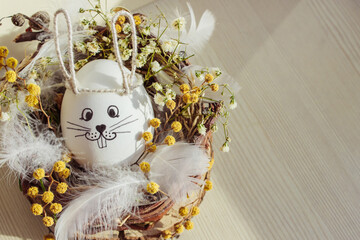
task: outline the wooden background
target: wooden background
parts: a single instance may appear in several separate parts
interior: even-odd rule
[[[217,29],[207,48],[192,61],[197,64],[221,67],[234,77],[243,88],[237,98],[239,106],[233,113],[231,122],[232,138],[231,152],[226,154],[217,153],[213,174],[214,189],[210,191],[201,207],[201,214],[194,218],[195,228],[190,232],[186,232],[181,239],[211,240],[224,239],[347,239],[360,239],[360,39],[360,0],[190,0],[198,17],[208,7],[217,17]],[[0,240],[27,239],[39,240],[46,232],[39,219],[31,215],[28,203],[18,190],[16,181],[3,178],[0,182]],[[2,0],[0,15],[4,16],[20,11],[31,14],[43,4],[48,4],[47,0],[19,1]],[[185,1],[155,1],[165,13],[172,12],[176,6],[185,11]],[[143,7],[153,0],[135,1],[128,0],[121,4],[133,10],[142,7],[148,11],[156,9],[153,4]],[[0,31],[0,45],[10,45],[8,26],[1,26]],[[221,134],[214,139],[217,144],[221,145]],[[0,174],[4,175],[7,169],[1,169]],[[114,5],[120,1],[108,1]]]

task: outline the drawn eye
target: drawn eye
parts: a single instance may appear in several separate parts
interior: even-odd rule
[[[84,108],[86,109],[82,109],[84,110],[82,111],[80,120],[88,121],[92,119],[93,115],[93,111],[89,108]]]
[[[119,109],[114,105],[110,105],[112,106],[109,106],[107,111],[108,115],[112,118],[119,117]]]

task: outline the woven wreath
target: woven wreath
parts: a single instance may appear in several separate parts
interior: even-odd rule
[[[9,50],[4,46],[0,47],[0,65],[5,74],[0,83],[1,115],[2,127],[0,165],[7,165],[19,178],[20,189],[30,202],[32,214],[40,216],[49,233],[44,239],[167,239],[179,236],[183,231],[192,229],[194,225],[191,219],[199,213],[199,206],[207,190],[211,190],[210,171],[214,162],[214,153],[212,135],[221,123],[226,140],[219,149],[224,152],[229,151],[228,110],[236,107],[235,94],[237,87],[229,77],[218,69],[191,65],[189,61],[195,50],[202,48],[214,29],[214,17],[209,11],[205,11],[197,27],[193,11],[189,5],[191,27],[186,31],[186,18],[178,17],[169,24],[163,13],[151,18],[139,13],[132,14],[124,8],[118,7],[106,12],[98,1],[89,8],[82,8],[78,11],[84,16],[74,28],[77,17],[72,17],[63,9],[56,11],[52,28],[48,12],[38,12],[30,17],[20,13],[10,16],[14,26],[23,27],[28,20],[27,31],[15,38],[16,42],[39,41],[37,50],[18,64],[18,60],[9,56]],[[95,18],[101,16],[102,23]]]

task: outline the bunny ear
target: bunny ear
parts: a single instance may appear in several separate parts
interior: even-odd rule
[[[128,93],[133,89],[132,85],[135,72],[136,68],[136,59],[138,51],[137,48],[137,44],[136,27],[134,19],[132,15],[128,12],[124,10],[121,10],[114,15],[112,19],[111,26],[111,30],[113,38],[113,41],[117,62],[120,69],[121,70],[124,83],[124,87]],[[133,51],[131,64],[132,66],[130,77],[125,75],[124,66],[121,57],[118,44],[118,39],[116,30],[115,25],[120,15],[122,15],[126,16],[129,20],[131,26],[132,34],[132,41]]]
[[[54,25],[55,37],[54,37],[57,56],[58,56],[61,68],[63,73],[66,77],[74,94],[78,94],[79,90],[76,85],[75,68],[74,63],[74,59],[72,33],[71,20],[69,15],[67,11],[63,9],[60,9],[55,12],[54,19]],[[69,61],[70,73],[68,72],[66,68],[63,60],[61,54],[60,46],[59,41],[58,21],[58,16],[62,13],[65,17],[68,33],[68,43]]]

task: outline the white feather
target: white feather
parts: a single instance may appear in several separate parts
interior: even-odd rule
[[[213,14],[212,14],[210,10],[206,10],[203,14],[200,20],[198,25],[196,24],[196,20],[194,12],[190,4],[188,2],[187,4],[190,14],[190,21],[191,21],[189,30],[188,31],[184,31],[181,36],[181,41],[188,44],[187,48],[194,51],[199,52],[205,45],[209,40],[214,30],[215,26],[215,18]]]
[[[159,146],[156,152],[148,156],[149,157],[144,160],[150,163],[151,168],[149,176],[150,180],[155,182],[160,185],[160,189],[166,193],[176,202],[180,202],[186,199],[187,195],[192,193],[192,192],[200,189],[203,181],[194,177],[205,173],[208,169],[209,163],[209,159],[204,149],[194,144],[184,143],[179,142],[172,146]]]
[[[0,167],[6,165],[17,174],[25,178],[30,173],[37,168],[41,167],[47,170],[51,169],[52,165],[61,158],[64,149],[61,143],[61,139],[57,138],[54,133],[47,129],[46,126],[34,120],[34,122],[30,122],[30,126],[20,120],[14,119],[12,121],[1,127],[2,134],[0,141]]]
[[[74,236],[79,235],[79,239],[84,239],[84,235],[91,233],[89,226],[94,227],[97,223],[101,223],[101,231],[115,230],[117,224],[116,219],[124,217],[129,214],[136,214],[136,209],[134,209],[134,204],[141,202],[144,200],[143,194],[141,190],[144,187],[146,180],[143,173],[139,172],[133,172],[129,170],[116,170],[117,175],[107,179],[96,175],[93,176],[99,181],[98,187],[93,187],[89,190],[80,193],[69,203],[61,214],[55,228],[55,235],[57,240],[65,240],[74,238]],[[87,180],[92,175],[88,174]]]

